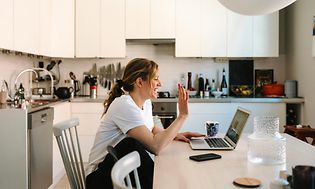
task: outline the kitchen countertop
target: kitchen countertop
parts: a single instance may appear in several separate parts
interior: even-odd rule
[[[304,103],[304,98],[239,98],[235,97],[217,98],[212,97],[208,98],[201,98],[195,97],[193,98],[189,98],[189,103],[286,103],[297,104]],[[92,99],[89,97],[76,97],[72,99],[59,99],[51,101],[42,101],[45,103],[39,104],[37,103],[32,105],[27,108],[27,112],[30,113],[55,105],[59,103],[70,101],[71,102],[88,103],[86,102],[93,103],[103,103],[105,99],[106,96],[102,96],[98,95],[96,99]],[[152,102],[177,102],[178,98],[160,98],[152,100]],[[0,104],[0,110],[3,109],[17,109],[9,104]]]
[[[54,100],[50,100],[36,101],[31,104],[32,105],[27,106],[26,111],[27,109],[27,113],[30,113],[38,111],[57,104],[69,101],[69,99],[52,99]],[[16,108],[12,105],[11,104],[13,103],[8,103],[4,104],[0,104],[0,110],[3,109],[22,109],[20,108]]]
[[[217,98],[212,97],[208,98],[201,98],[195,97],[193,98],[189,98],[189,103],[304,103],[304,98],[239,98],[235,97]],[[73,99],[69,100],[72,102],[93,102],[100,103],[104,102],[105,98],[105,96],[97,96],[97,98],[96,99],[92,99],[88,97],[77,97]],[[152,100],[154,102],[176,102],[179,100],[176,98],[160,98]]]

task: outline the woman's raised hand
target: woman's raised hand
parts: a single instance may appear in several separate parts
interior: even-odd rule
[[[179,116],[186,116],[184,117],[188,116],[188,96],[187,92],[184,87],[180,86],[180,84],[178,84],[178,102]]]

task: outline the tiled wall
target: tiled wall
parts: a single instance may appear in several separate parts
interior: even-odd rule
[[[140,57],[151,59],[159,64],[162,86],[160,90],[166,90],[170,91],[175,96],[177,83],[180,82],[180,78],[183,76],[187,79],[187,72],[193,72],[193,83],[197,89],[196,77],[197,79],[197,74],[202,73],[205,78],[215,78],[218,85],[221,79],[221,73],[224,66],[228,71],[228,63],[216,63],[213,58],[175,58],[175,49],[174,45],[166,44],[161,45],[128,45],[126,50],[127,54],[126,58],[120,59],[62,59],[62,63],[60,65],[61,76],[60,80],[63,81],[70,78],[69,73],[71,70],[81,82],[83,78],[83,72],[89,71],[94,63],[99,67],[112,63],[116,64],[120,62],[124,65],[133,58]],[[3,70],[0,76],[0,79],[5,79],[14,82],[14,79],[18,72],[26,68],[34,66],[33,64],[38,62],[38,60],[34,58],[30,58],[26,56],[21,56],[0,54],[0,69]],[[284,69],[285,63],[284,56],[280,56],[279,58],[263,58],[255,59],[255,68],[266,68],[275,70],[275,80],[279,82],[283,82],[285,78]],[[99,86],[99,95],[104,95],[107,91]],[[45,64],[49,64],[49,60],[44,60]]]

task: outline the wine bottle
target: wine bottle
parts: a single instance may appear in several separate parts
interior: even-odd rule
[[[206,77],[206,81],[204,89],[205,91],[204,90],[204,95],[205,97],[209,97],[210,91],[210,86],[209,81]]]
[[[227,96],[228,94],[228,88],[225,75],[225,70],[223,67],[222,79],[220,89],[222,92],[222,96]]]
[[[205,87],[204,83],[204,79],[202,74],[199,74],[198,83],[199,81],[199,96],[202,97],[204,96],[204,89],[205,91],[204,87]]]
[[[192,78],[192,73],[190,72],[188,72],[188,76],[187,85],[187,90],[188,90],[192,91],[193,89],[192,85],[192,81],[191,76]]]

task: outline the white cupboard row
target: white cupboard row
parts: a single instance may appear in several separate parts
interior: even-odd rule
[[[65,0],[67,1],[59,0],[32,0],[28,1],[20,0],[10,1],[0,0],[0,24],[1,28],[0,35],[0,47],[5,49],[18,51],[26,53],[56,57],[73,57],[74,51],[74,0]]]
[[[277,12],[269,15],[257,16],[246,16],[238,14],[228,10],[224,7],[216,0],[178,0],[176,3],[176,57],[276,57],[279,53],[278,47],[279,41],[279,13]]]
[[[0,24],[2,29],[0,33],[0,48],[53,57],[126,57],[126,39],[176,39],[176,57],[265,57],[278,56],[278,39],[279,23],[278,12],[270,15],[256,16],[243,16],[232,12],[223,7],[217,0],[93,0],[89,1],[79,0],[33,0],[29,1],[17,0],[12,2],[0,0]]]

